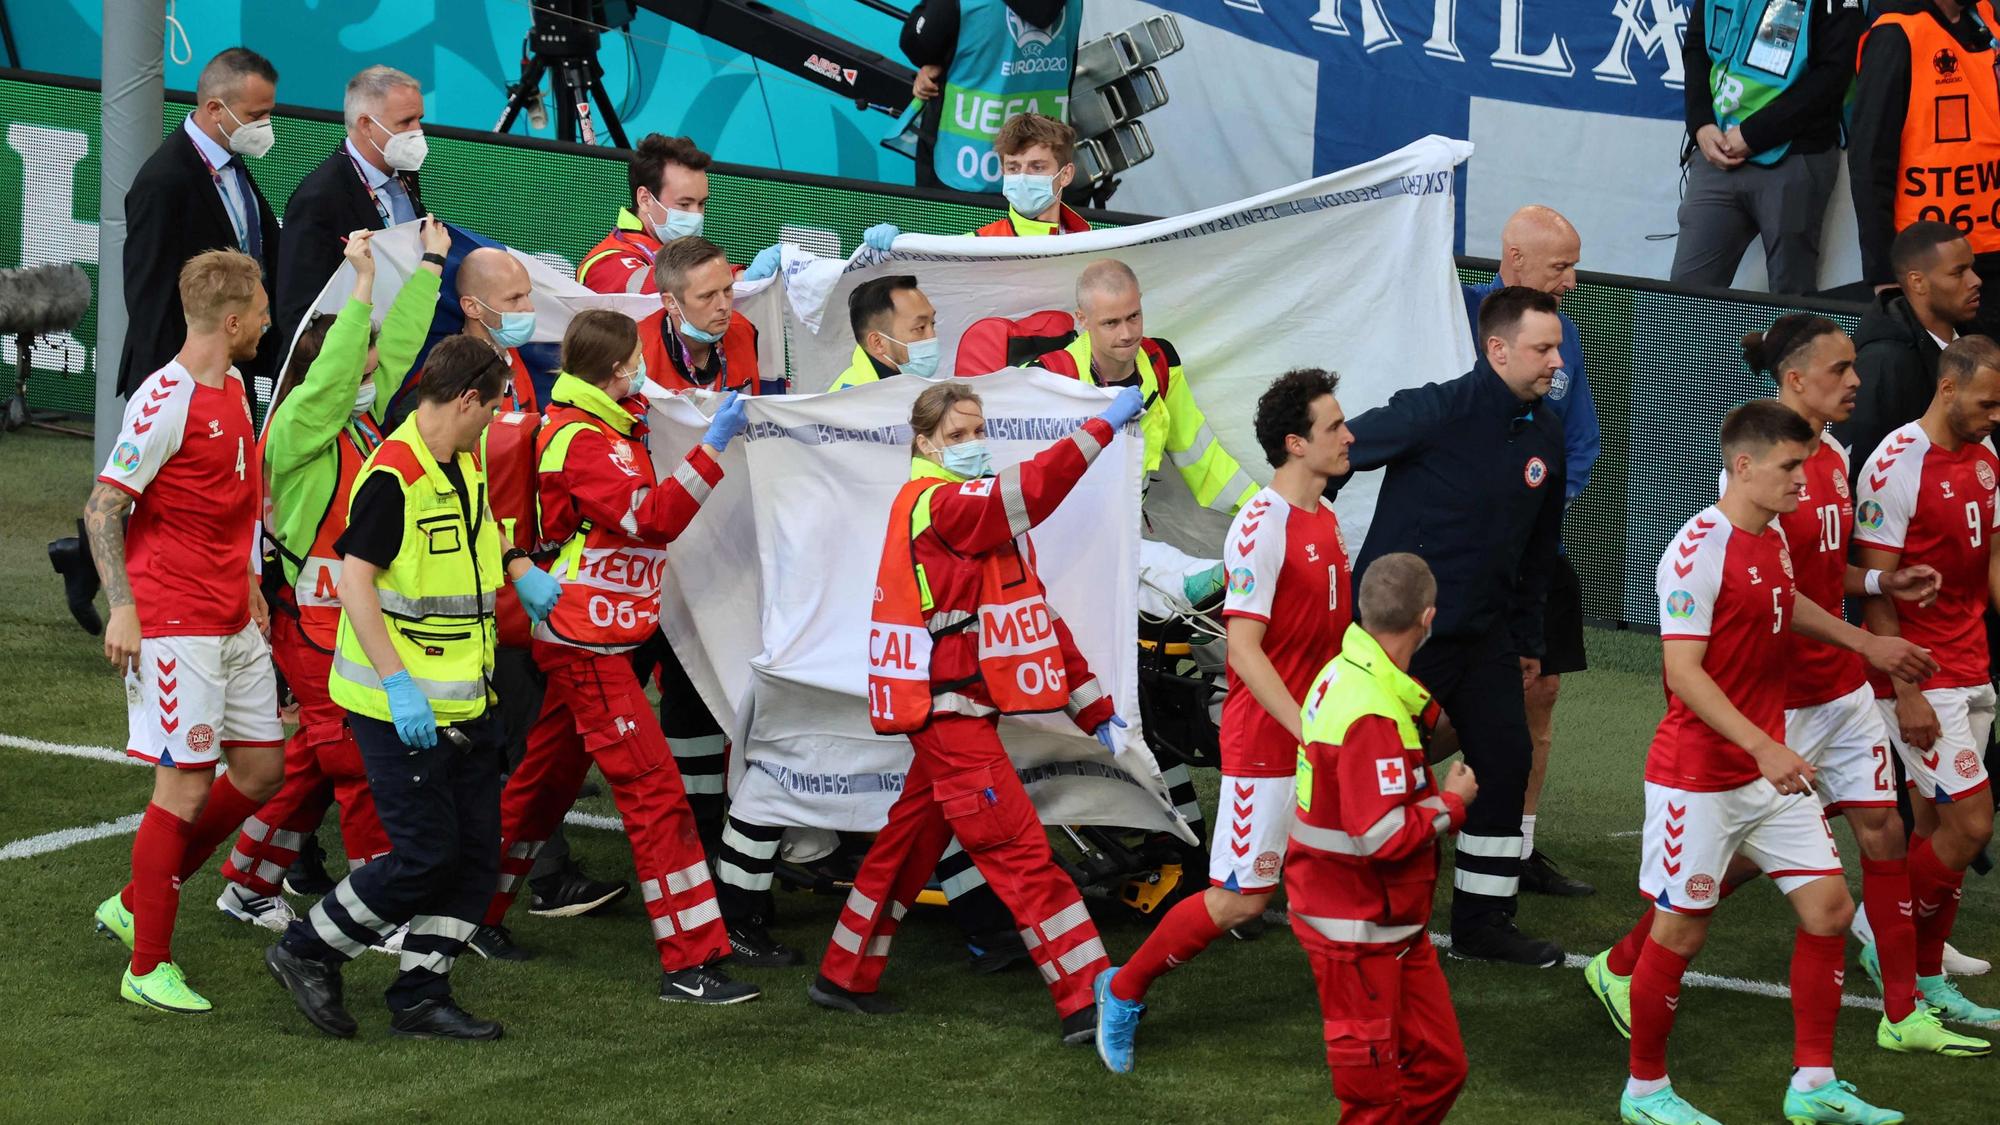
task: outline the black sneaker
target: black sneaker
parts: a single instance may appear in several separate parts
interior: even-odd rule
[[[338,966],[300,956],[278,944],[267,948],[264,958],[267,969],[275,980],[288,992],[298,1009],[312,1025],[327,1034],[340,1038],[352,1038],[358,1025],[343,1006],[341,973]]]
[[[1068,1046],[1092,1045],[1095,1041],[1098,1021],[1097,1005],[1093,1004],[1062,1018],[1060,1032],[1063,1045]]]
[[[77,536],[58,539],[48,544],[48,553],[53,569],[63,578],[67,606],[78,624],[91,635],[101,635],[104,624],[93,602],[100,588],[99,575],[86,547],[87,536],[79,519]]]
[[[1492,961],[1544,968],[1556,967],[1564,963],[1564,952],[1556,942],[1530,938],[1520,933],[1511,916],[1495,913],[1462,926],[1454,925],[1450,953],[1459,959]]]
[[[1030,962],[1031,956],[1017,931],[1008,930],[970,937],[967,943],[971,971],[980,975],[995,974]]]
[[[1268,927],[1266,919],[1260,915],[1226,931],[1233,938],[1242,942],[1253,942],[1259,940],[1265,933]]]
[[[618,901],[629,893],[629,883],[593,880],[573,861],[566,860],[557,872],[530,881],[531,896],[530,913],[535,916],[565,918],[587,915]]]
[[[515,943],[507,926],[503,925],[479,926],[466,944],[471,949],[484,958],[518,962],[528,961],[534,958],[533,952]]]
[[[659,997],[664,1001],[714,1005],[727,1005],[755,1000],[761,996],[761,989],[748,983],[734,980],[712,964],[671,972],[662,972]]]
[[[789,967],[801,963],[802,957],[797,951],[775,940],[760,921],[749,920],[730,927],[728,933],[731,949],[730,962],[746,968],[769,969]]]
[[[894,1015],[904,1010],[901,1006],[874,993],[854,992],[836,985],[823,975],[818,975],[808,988],[808,997],[814,1003],[824,1008],[866,1015]]]
[[[1536,850],[1523,862],[1519,885],[1525,892],[1558,897],[1581,897],[1596,894],[1596,886],[1567,875],[1543,854]]]
[[[413,1007],[392,1012],[391,1032],[394,1036],[421,1039],[451,1039],[473,1041],[487,1041],[500,1039],[504,1031],[499,1023],[475,1017],[466,1012],[449,999],[424,1000]]]
[[[298,895],[324,896],[334,890],[336,883],[324,870],[325,855],[315,835],[306,834],[304,845],[283,877],[282,888],[285,892]]]

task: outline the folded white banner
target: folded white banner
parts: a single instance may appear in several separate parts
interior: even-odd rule
[[[888,274],[914,274],[937,309],[943,372],[951,372],[960,335],[978,319],[1075,308],[1074,279],[1091,261],[1115,257],[1134,269],[1144,291],[1147,334],[1171,341],[1183,359],[1192,390],[1225,448],[1256,478],[1270,477],[1252,428],[1256,400],[1274,377],[1294,367],[1322,367],[1341,372],[1340,403],[1350,415],[1383,403],[1397,389],[1455,377],[1472,367],[1474,355],[1452,257],[1454,214],[1452,169],[1473,152],[1467,143],[1431,135],[1374,161],[1242,201],[1132,227],[1047,238],[900,237],[887,255],[863,248],[846,262],[789,255],[785,271],[793,373],[798,391],[824,389],[849,362],[854,344],[846,313],[846,297],[857,284]],[[1218,555],[1228,521],[1212,513],[1198,515],[1183,485],[1156,481],[1146,509],[1154,533],[1197,555]],[[1364,538],[1379,480],[1372,473],[1343,490],[1337,506],[1351,543]]]
[[[866,831],[880,828],[912,758],[909,740],[872,733],[865,696],[869,610],[891,502],[910,474],[910,403],[927,384],[910,376],[837,393],[748,400],[749,429],[724,454],[725,477],[670,552],[662,623],[699,693],[733,739],[732,790],[735,811],[753,823]],[[1100,456],[1052,517],[1032,533],[1049,596],[1129,726],[1115,759],[1062,715],[1003,719],[1001,734],[1045,822],[1171,828],[1178,824],[1139,726],[1136,686],[1136,610],[1142,447],[1133,426]],[[996,465],[1026,460],[1104,409],[1111,395],[1045,371],[1011,370],[978,379]],[[671,466],[700,438],[715,398],[706,394],[655,399],[652,446],[657,465]]]

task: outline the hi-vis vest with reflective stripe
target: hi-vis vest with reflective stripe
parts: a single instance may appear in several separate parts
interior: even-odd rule
[[[1712,107],[1718,126],[1725,132],[1755,114],[1791,86],[1804,71],[1809,52],[1809,0],[1705,0],[1705,43],[1712,64],[1709,80]],[[1788,142],[1749,157],[1750,162],[1768,166],[1777,164],[1789,150]]]
[[[1965,233],[1976,254],[2000,250],[2000,82],[1996,82],[1994,50],[1971,53],[1927,11],[1919,13],[1885,13],[1876,18],[1870,29],[1893,23],[1902,29],[1910,47],[1910,82],[1896,178],[1894,225],[1900,230],[1917,221],[1947,222]],[[1992,0],[1978,0],[1974,10],[1989,32],[1997,26]]]
[[[459,494],[423,445],[413,413],[370,457],[355,481],[355,493],[374,475],[387,474],[397,481],[403,493],[403,527],[399,552],[389,567],[377,573],[375,584],[390,642],[416,685],[429,700],[439,723],[476,719],[488,709],[496,644],[495,597],[502,575],[501,546],[495,521],[489,517],[482,465],[468,453],[455,458],[467,490],[470,524]],[[350,712],[386,721],[393,719],[380,681],[344,612],[340,621],[329,683],[331,698]]]
[[[373,418],[365,415],[350,422],[335,443],[338,460],[338,479],[305,558],[300,559],[293,591],[302,631],[310,644],[330,653],[335,647],[340,617],[338,590],[340,559],[332,547],[347,526],[350,499],[367,455],[361,443],[366,442],[371,449],[384,440]]]
[[[600,526],[586,519],[560,550],[549,572],[564,586],[564,593],[546,619],[532,628],[536,639],[602,653],[629,651],[658,631],[661,588],[667,565],[667,548],[638,543],[622,528]],[[629,434],[630,421],[624,431],[598,411],[624,411],[606,393],[576,377],[564,373],[539,438],[539,473],[561,472],[574,439],[589,428],[601,432],[625,467],[648,483],[657,480],[647,447]],[[689,477],[703,491],[707,485],[690,471],[682,477],[684,488]],[[647,494],[642,491],[634,495],[637,502]]]
[[[932,685],[931,660],[933,639],[968,629],[975,630],[980,678],[999,712],[1013,714],[1063,710],[1070,701],[1066,662],[1043,586],[1034,571],[1024,535],[980,557],[981,574],[977,613],[936,607],[923,568],[915,561],[914,542],[931,526],[930,495],[951,482],[925,475],[908,481],[892,505],[876,587],[868,644],[870,715],[874,731],[884,734],[909,733],[923,728],[932,713],[933,694],[950,694],[963,685]],[[968,482],[967,487],[991,486],[991,478]]]
[[[1149,473],[1157,472],[1164,457],[1170,458],[1200,505],[1231,515],[1257,491],[1257,485],[1220,444],[1186,384],[1177,352],[1167,343],[1149,337],[1142,340],[1139,367],[1141,394],[1147,408],[1140,421],[1145,443],[1145,469]],[[1035,362],[1047,369],[1095,386],[1090,335],[1084,331],[1060,351],[1046,354]]]
[[[829,391],[837,391],[864,384],[877,381],[881,378],[873,360],[861,345],[857,344],[849,366],[840,374],[829,388]]]

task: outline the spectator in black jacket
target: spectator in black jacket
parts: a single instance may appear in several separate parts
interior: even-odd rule
[[[1834,438],[1849,446],[1850,477],[1856,477],[1886,435],[1923,415],[1934,395],[1940,352],[1975,318],[1981,302],[1981,280],[1974,268],[1974,255],[1965,237],[1955,227],[1939,222],[1919,222],[1897,234],[1889,253],[1901,288],[1879,292],[1874,306],[1864,315],[1855,334],[1856,368],[1861,380],[1855,408],[1848,422],[1834,428]]]
[[[301,181],[288,202],[285,219],[287,253],[279,276],[272,334],[287,346],[297,325],[341,263],[345,236],[357,229],[379,230],[426,215],[418,188],[417,172],[428,150],[421,126],[425,106],[418,81],[407,73],[379,64],[361,71],[348,82],[343,105],[348,139]]]
[[[211,59],[198,76],[194,111],[156,147],[136,176],[125,198],[128,230],[122,254],[127,328],[119,366],[118,393],[124,396],[181,350],[186,327],[177,281],[182,267],[194,255],[213,249],[240,249],[260,262],[268,295],[279,265],[279,224],[242,157],[258,158],[270,149],[277,71],[266,58],[244,47],[231,47]],[[282,345],[267,337],[254,360],[242,366],[246,377],[271,376]]]
[[[1817,289],[1822,221],[1838,175],[1842,104],[1851,79],[1863,18],[1856,0],[1811,0],[1809,16],[1793,40],[1759,34],[1761,4],[1733,17],[1710,0],[1692,0],[1683,40],[1685,121],[1691,143],[1676,253],[1670,276],[1676,283],[1729,287],[1752,238],[1762,238],[1771,292],[1800,295]]]
[[[1968,3],[1957,0],[1876,0],[1871,6],[1872,23],[1863,39],[1850,116],[1848,158],[1864,278],[1880,292],[1902,283],[1902,266],[1892,261],[1891,246],[1897,231],[1917,221],[1933,219],[1950,223],[1969,236],[1977,272],[1986,282],[2000,279],[2000,200],[1987,173],[1996,140],[1984,126],[2000,108],[1986,103],[1992,83],[1967,82],[1960,76],[1992,72],[1996,64],[1994,39]],[[1967,330],[2000,336],[2000,302],[1995,302]]]

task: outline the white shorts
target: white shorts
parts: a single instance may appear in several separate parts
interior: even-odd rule
[[[1829,816],[1849,807],[1893,807],[1897,804],[1889,735],[1870,686],[1864,684],[1844,696],[1822,704],[1786,711],[1786,742],[1816,769],[1815,789],[1824,810]]]
[[[126,675],[129,733],[127,754],[160,765],[192,769],[212,769],[225,749],[283,745],[283,729],[279,715],[275,675],[267,643],[252,623],[232,636],[181,636],[145,638],[141,641],[139,675]]]
[[[1967,797],[1987,787],[1989,778],[1982,758],[1995,720],[1996,692],[1990,683],[1972,687],[1931,689],[1922,693],[1937,715],[1941,734],[1928,752],[1902,744],[1893,699],[1876,701],[1891,739],[1902,759],[1910,785],[1917,794],[1938,804]]]
[[[1784,796],[1762,778],[1735,789],[1715,792],[1681,790],[1645,782],[1646,813],[1639,887],[1656,907],[1683,914],[1704,914],[1716,907],[1729,861],[1739,852],[1752,861],[1787,894],[1819,878],[1843,875],[1833,835],[1817,802],[1804,794]]]
[[[1268,892],[1276,887],[1297,809],[1296,779],[1291,775],[1272,777],[1237,777],[1225,774],[1222,779],[1211,848],[1210,877],[1212,885],[1228,890],[1249,893]]]

